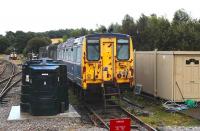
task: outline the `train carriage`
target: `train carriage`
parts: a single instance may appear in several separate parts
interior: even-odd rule
[[[48,57],[55,60],[57,59],[57,45],[50,45],[48,48]]]
[[[39,58],[43,58],[48,57],[48,50],[49,46],[44,46],[46,47],[40,47],[39,50]]]

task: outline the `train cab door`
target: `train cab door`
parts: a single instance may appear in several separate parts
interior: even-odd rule
[[[114,71],[113,72],[114,68],[114,44],[116,40],[115,38],[102,38],[100,39],[101,45],[100,43],[101,47],[101,52],[102,68],[102,78],[104,82],[109,82],[113,81]]]

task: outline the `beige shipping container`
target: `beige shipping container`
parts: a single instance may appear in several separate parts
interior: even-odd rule
[[[157,97],[159,97],[167,100],[171,100],[177,102],[181,102],[188,99],[192,99],[198,101],[200,101],[200,67],[199,63],[200,59],[200,51],[136,51],[135,58],[136,56],[136,83],[139,83],[143,85],[142,91]]]

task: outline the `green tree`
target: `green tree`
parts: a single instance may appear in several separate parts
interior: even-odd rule
[[[63,42],[66,42],[69,37],[70,36],[65,35],[61,38],[63,38]]]
[[[18,53],[22,53],[23,49],[25,48],[27,43],[29,39],[30,38],[28,38],[26,33],[22,31],[17,31],[15,34],[16,40],[13,46],[15,47]]]
[[[200,33],[200,25],[199,21],[192,19],[191,16],[184,10],[182,9],[175,12],[173,20],[170,28],[171,28],[170,36],[170,40],[169,44],[170,44],[172,50],[200,50],[200,37],[199,39]]]
[[[117,23],[113,24],[113,22],[108,28],[108,32],[118,33],[122,32],[122,26]]]
[[[27,44],[26,49],[25,47],[24,53],[32,52],[37,53],[39,52],[39,49],[40,47],[49,45],[50,43],[48,39],[49,38],[43,37],[35,37],[31,39],[30,39]]]
[[[106,27],[104,25],[100,25],[95,31],[95,32],[100,33],[106,33],[107,31]]]
[[[127,14],[128,15],[125,15],[124,19],[122,21],[122,33],[128,34],[132,36],[134,36],[136,32],[136,25],[133,19],[133,17],[132,17]]]
[[[6,37],[9,41],[12,46],[16,41],[15,33],[11,31],[10,31],[6,32],[5,38]]]
[[[154,14],[153,14],[150,16],[149,17],[142,14],[140,18],[138,20],[136,24],[136,39],[135,39],[137,43],[135,47],[136,47],[137,50],[152,50],[156,49],[160,50],[164,50],[165,47],[169,40],[168,34],[169,36],[170,23],[168,20],[162,17],[158,17]]]
[[[180,9],[176,11],[174,15],[173,21],[174,23],[185,22],[189,22],[187,21],[191,20],[191,18],[189,14],[183,9]]]
[[[0,36],[0,53],[5,53],[5,50],[9,47],[9,43],[10,44],[8,39],[6,37]]]

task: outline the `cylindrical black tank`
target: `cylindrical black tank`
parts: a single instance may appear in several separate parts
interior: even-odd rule
[[[69,105],[68,98],[67,75],[67,67],[61,61],[46,59],[41,59],[39,60],[35,60],[27,61],[22,67],[22,80],[21,95],[21,99],[20,108],[22,112],[28,112],[32,114],[33,115],[54,115],[63,112],[68,109]]]

